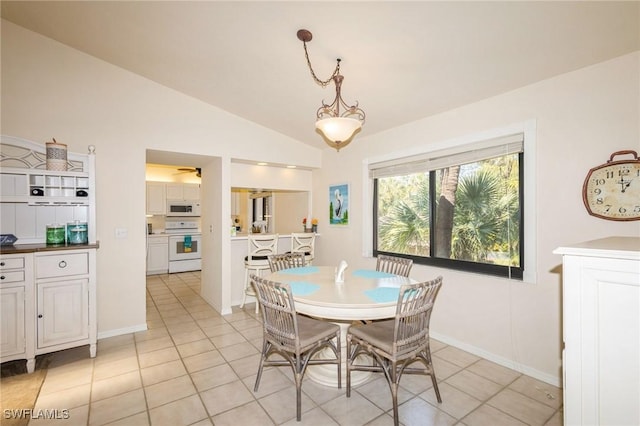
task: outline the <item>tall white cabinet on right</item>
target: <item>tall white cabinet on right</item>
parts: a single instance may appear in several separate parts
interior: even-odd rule
[[[558,248],[553,253],[563,255],[563,327],[564,419],[565,425],[640,426],[640,237],[611,237]]]

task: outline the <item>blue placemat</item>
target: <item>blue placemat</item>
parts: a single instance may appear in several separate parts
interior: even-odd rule
[[[396,275],[390,273],[372,270],[365,270],[361,269],[353,272],[353,275],[365,278],[384,278],[395,277]]]
[[[286,269],[279,271],[279,273],[284,274],[300,275],[304,275],[313,273],[317,273],[319,270],[317,266],[307,266],[305,267],[301,267]]]
[[[385,303],[390,302],[397,301],[399,294],[399,288],[387,287],[380,287],[375,289],[367,290],[364,292],[367,296],[377,303]]]
[[[289,283],[292,293],[297,296],[304,296],[309,295],[315,292],[319,289],[319,285],[307,282],[301,281],[295,281]]]

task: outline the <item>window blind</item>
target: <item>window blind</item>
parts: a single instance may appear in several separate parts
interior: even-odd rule
[[[376,178],[398,176],[431,171],[453,166],[471,163],[510,154],[523,152],[524,142],[524,133],[510,135],[479,141],[472,143],[411,156],[375,163],[369,164],[369,177]]]

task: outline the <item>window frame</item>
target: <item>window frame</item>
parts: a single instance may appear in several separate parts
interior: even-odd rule
[[[520,266],[516,267],[448,258],[429,256],[421,256],[378,250],[377,245],[378,240],[377,236],[378,225],[372,220],[373,246],[373,256],[376,257],[380,254],[405,257],[413,260],[415,264],[421,264],[463,271],[521,280],[523,276],[525,254],[524,253],[524,227],[525,223],[524,216],[524,169],[525,165],[524,158],[524,152],[520,152],[518,156],[519,166],[519,210],[520,214],[519,239],[520,243],[519,248]],[[429,176],[429,227],[430,247],[435,247],[435,232],[431,231],[435,228],[436,212],[436,175],[440,168],[426,172]],[[373,217],[378,218],[378,178],[373,178]]]
[[[362,198],[363,206],[370,206],[362,210],[363,232],[362,254],[366,257],[372,257],[387,252],[379,251],[374,247],[375,237],[374,211],[376,204],[374,178],[370,177],[370,169],[372,165],[416,156],[423,156],[433,152],[448,149],[463,151],[472,149],[476,145],[490,139],[495,139],[518,133],[523,133],[523,150],[525,155],[521,156],[520,179],[520,206],[521,224],[520,228],[521,254],[520,273],[514,273],[515,268],[511,268],[511,274],[497,274],[491,272],[495,265],[468,262],[474,265],[489,265],[475,268],[455,268],[450,265],[451,259],[428,258],[401,254],[395,254],[414,259],[415,263],[435,267],[483,274],[489,276],[518,280],[529,283],[535,283],[537,275],[536,228],[536,182],[535,178],[536,150],[536,120],[529,120],[500,128],[466,135],[458,138],[412,146],[411,148],[374,157],[365,158],[363,162],[362,175],[363,187]],[[460,266],[467,261],[455,260]],[[423,262],[427,258],[430,262]]]

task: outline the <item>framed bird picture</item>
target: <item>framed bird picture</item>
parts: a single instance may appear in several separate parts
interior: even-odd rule
[[[349,184],[338,184],[329,186],[329,224],[337,226],[345,226],[349,224],[349,209],[350,205],[349,200],[350,195]]]

